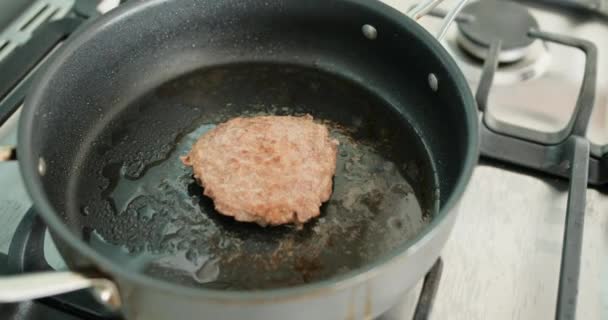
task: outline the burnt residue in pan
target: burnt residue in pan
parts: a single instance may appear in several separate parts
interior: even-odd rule
[[[305,69],[251,66],[243,70],[212,70],[189,76],[158,89],[152,96],[142,100],[172,105],[173,112],[183,109],[194,114],[169,136],[145,137],[155,149],[129,151],[130,141],[143,131],[153,132],[146,117],[157,117],[158,126],[163,126],[162,117],[146,114],[142,117],[128,117],[128,126],[120,125],[109,135],[111,142],[96,150],[102,159],[99,169],[98,196],[90,196],[80,208],[80,216],[99,239],[128,251],[131,256],[149,256],[144,272],[153,276],[187,285],[230,290],[246,290],[284,287],[317,281],[359,268],[392,251],[417,235],[429,220],[437,200],[416,190],[433,190],[434,175],[423,144],[413,129],[377,125],[386,117],[395,117],[390,112],[378,107],[379,101],[346,81]],[[192,172],[179,161],[179,156],[185,154],[197,138],[220,122],[236,116],[252,116],[264,114],[300,114],[309,113],[330,127],[332,136],[340,141],[338,162],[332,197],[322,207],[322,214],[299,230],[293,226],[267,227],[237,222],[216,212],[210,199],[202,195],[204,190],[192,179]],[[236,97],[230,101],[218,100],[239,83],[239,76],[257,84],[240,83],[241,94],[249,95],[254,104],[244,104]],[[341,119],[344,110],[327,111],[329,107],[322,104],[340,105],[351,114]],[[376,108],[375,116],[358,118],[367,108]],[[274,97],[268,104],[260,102],[265,98]],[[248,93],[256,87],[261,94]],[[139,112],[146,112],[146,106],[139,106]],[[404,155],[401,147],[406,148],[409,155]],[[181,118],[174,114],[168,118]]]

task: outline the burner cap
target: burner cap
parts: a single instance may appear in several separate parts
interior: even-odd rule
[[[529,47],[535,40],[527,36],[528,31],[533,28],[538,28],[538,23],[528,10],[523,5],[508,1],[484,0],[477,2],[471,3],[464,8],[462,12],[474,17],[473,19],[459,23],[458,25],[460,33],[459,42],[467,51],[481,58],[486,58],[481,56],[480,51],[487,51],[492,41],[498,38],[502,40],[501,51],[502,59],[498,60],[505,62],[514,61],[522,58],[525,54],[525,48]]]

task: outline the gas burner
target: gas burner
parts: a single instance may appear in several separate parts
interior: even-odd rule
[[[491,43],[497,39],[501,40],[501,50],[498,56],[499,63],[512,63],[520,60],[529,54],[535,40],[528,36],[528,31],[532,29],[538,29],[538,22],[525,7],[517,3],[506,1],[486,0],[468,4],[462,12],[474,18],[458,22],[458,32],[457,41],[460,47],[473,56],[480,59],[486,59]]]
[[[501,49],[498,55],[499,65],[493,80],[494,85],[517,85],[527,81],[541,77],[551,65],[552,56],[548,50],[546,43],[528,36],[528,32],[533,29],[538,29],[538,24],[534,16],[522,5],[508,1],[484,0],[471,3],[463,9],[457,27],[451,29],[446,36],[446,48],[455,59],[468,80],[475,85],[479,79],[484,63],[487,59],[492,42],[497,39],[501,39]]]

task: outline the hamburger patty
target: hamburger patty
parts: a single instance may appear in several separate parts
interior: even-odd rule
[[[308,115],[303,117],[281,116],[238,117],[221,124],[200,137],[191,150],[182,160],[185,165],[192,167],[196,179],[203,186],[205,195],[213,199],[216,210],[239,221],[257,223],[262,226],[292,223],[301,224],[320,214],[320,205],[331,197],[332,189],[332,178],[335,172],[338,141],[330,138],[327,126],[313,122],[313,118]]]

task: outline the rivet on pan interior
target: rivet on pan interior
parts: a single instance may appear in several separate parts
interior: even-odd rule
[[[376,39],[378,34],[377,30],[374,26],[367,24],[366,24],[362,26],[362,32],[365,37],[371,40],[375,40]]]
[[[438,80],[434,73],[430,73],[428,76],[428,82],[431,89],[436,92],[438,89]]]
[[[41,176],[44,176],[46,172],[47,167],[46,164],[45,160],[41,157],[40,156],[38,163],[38,171]]]

